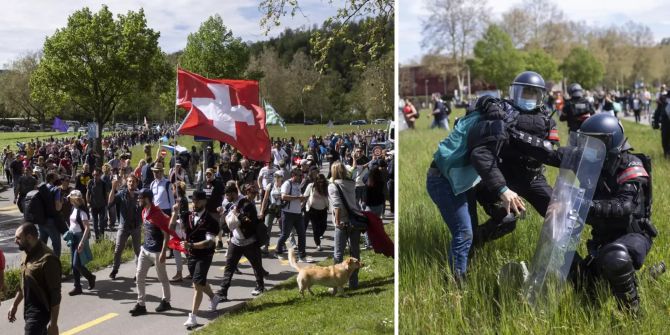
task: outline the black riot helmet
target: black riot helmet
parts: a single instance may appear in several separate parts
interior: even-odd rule
[[[573,97],[580,98],[583,96],[583,89],[580,84],[576,83],[574,83],[568,86],[568,92],[571,98]]]
[[[624,133],[624,129],[619,120],[613,115],[605,113],[600,113],[590,117],[583,122],[579,130],[580,133],[597,138],[604,142],[607,151],[611,153],[617,153],[631,148],[626,139]]]
[[[544,79],[537,73],[532,71],[526,71],[519,74],[514,80],[510,86],[509,93],[510,98],[515,106],[525,111],[530,111],[542,105],[546,94],[546,88]]]

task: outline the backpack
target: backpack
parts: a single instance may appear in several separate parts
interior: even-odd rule
[[[441,100],[441,104],[439,107],[440,111],[443,115],[448,116],[451,114],[451,109],[447,106],[446,102],[442,101]]]
[[[24,220],[32,223],[38,225],[47,223],[46,222],[45,206],[42,198],[40,193],[40,189],[39,189],[28,192],[24,199],[23,212],[24,216]]]
[[[452,131],[447,138],[440,142],[437,150],[433,156],[436,164],[442,175],[450,181],[455,195],[463,193],[476,185],[481,179],[469,160],[468,137],[469,131],[481,120],[481,115],[477,110],[459,119],[458,123],[454,126]]]

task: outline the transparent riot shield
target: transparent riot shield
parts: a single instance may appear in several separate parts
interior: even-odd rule
[[[570,146],[564,148],[559,175],[556,182],[541,231],[539,241],[530,268],[529,276],[525,282],[525,294],[532,305],[542,296],[548,280],[557,280],[560,284],[566,280],[585,222],[605,157],[606,151],[604,143],[598,139],[574,132],[570,136]]]

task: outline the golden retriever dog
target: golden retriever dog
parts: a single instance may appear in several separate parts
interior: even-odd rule
[[[295,253],[295,248],[290,248],[288,257],[290,266],[298,271],[297,282],[300,293],[304,298],[304,291],[306,290],[313,295],[311,287],[316,284],[333,288],[333,295],[337,295],[338,291],[343,291],[345,283],[348,283],[350,276],[358,269],[362,268],[365,265],[355,258],[349,257],[341,263],[325,267],[313,265],[302,268],[297,265]]]

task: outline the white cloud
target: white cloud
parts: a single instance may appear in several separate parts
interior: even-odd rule
[[[167,52],[177,51],[185,47],[188,34],[197,30],[200,24],[210,16],[219,13],[222,17],[225,25],[245,41],[256,41],[276,36],[287,27],[296,28],[304,26],[320,25],[327,17],[333,15],[337,8],[345,0],[336,0],[332,6],[327,0],[303,0],[299,2],[305,15],[298,14],[293,18],[289,16],[283,18],[281,27],[274,28],[267,37],[259,25],[261,15],[258,9],[258,0],[120,0],[91,0],[69,1],[39,0],[9,0],[3,2],[0,20],[0,68],[25,53],[38,50],[42,47],[45,37],[53,34],[55,30],[66,25],[68,16],[77,10],[87,6],[96,13],[105,2],[114,14],[125,13],[130,10],[136,11],[143,7],[147,20],[148,26],[162,33],[159,42],[162,49]]]
[[[654,0],[637,0],[633,2],[629,0],[599,0],[595,1],[573,0],[554,0],[553,2],[563,11],[568,18],[574,21],[582,21],[593,26],[605,27],[613,25],[620,25],[630,20],[647,25],[652,30],[655,40],[659,41],[664,37],[670,37],[670,21],[667,17],[667,13],[670,12],[670,2]],[[421,48],[421,20],[428,15],[426,7],[427,0],[395,0],[400,2],[398,20],[398,37],[399,59],[401,63],[419,59],[426,51]],[[495,19],[500,19],[502,13],[522,2],[521,0],[511,1],[498,0],[500,1],[489,1],[488,4]]]

